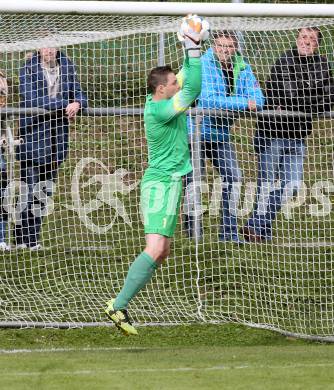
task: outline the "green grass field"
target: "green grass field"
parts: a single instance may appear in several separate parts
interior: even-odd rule
[[[334,345],[315,343],[285,337],[269,331],[252,329],[239,325],[229,325],[200,325],[165,327],[145,327],[139,329],[140,333],[139,337],[127,338],[118,333],[115,328],[99,328],[67,330],[0,330],[0,367],[1,389],[11,390],[26,389],[72,389],[113,389],[141,390],[146,389],[234,389],[334,389]]]

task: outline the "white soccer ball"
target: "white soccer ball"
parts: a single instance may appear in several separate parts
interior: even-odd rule
[[[184,38],[185,35],[189,35],[191,36],[195,34],[199,34],[199,39],[202,41],[208,40],[210,32],[210,27],[208,22],[202,18],[197,15],[189,15],[184,18],[183,19],[180,30],[180,35]]]

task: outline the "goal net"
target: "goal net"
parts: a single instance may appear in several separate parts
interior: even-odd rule
[[[8,93],[0,107],[2,140],[2,199],[1,224],[3,241],[11,248],[0,252],[0,326],[41,326],[68,327],[105,324],[104,303],[120,291],[128,268],[145,244],[139,204],[139,184],[148,161],[143,118],[147,74],[155,65],[170,64],[176,72],[183,63],[183,51],[176,37],[180,18],[175,16],[123,16],[1,13],[0,66],[8,82]],[[246,109],[202,111],[200,104],[191,111],[192,134],[190,138],[195,174],[184,200],[170,257],[145,289],[134,299],[129,309],[134,321],[141,324],[177,324],[199,322],[238,322],[304,336],[332,338],[334,334],[333,193],[333,122],[327,109],[306,115],[304,109],[263,107],[263,113]],[[226,141],[211,139],[203,143],[201,133],[205,121],[212,120],[217,128],[229,126],[229,144],[235,151],[235,156],[225,154],[220,160],[237,162],[242,177],[230,195],[230,212],[235,217],[238,231],[248,222],[255,205],[259,155],[254,148],[254,136],[261,118],[266,123],[280,122],[288,116],[313,123],[313,129],[305,140],[302,182],[285,200],[273,220],[270,240],[240,244],[221,239],[223,202],[223,193],[228,177],[217,168],[217,160],[213,156],[215,144]],[[318,27],[322,35],[319,51],[332,65],[333,59],[334,18],[210,17],[212,31],[226,30],[234,31],[244,63],[250,65],[258,87],[264,92],[273,66],[282,54],[295,48],[299,28]],[[41,63],[41,49],[57,48],[56,72]],[[68,121],[65,105],[53,103],[66,95],[69,102],[80,101],[81,109]],[[304,88],[308,101],[316,100],[321,88]],[[185,221],[191,210],[195,211],[192,230],[186,228]],[[299,83],[301,75],[284,82]],[[230,81],[230,96],[234,94],[230,75],[226,74]],[[334,89],[328,88],[326,99],[334,94]],[[212,37],[204,51],[215,45]],[[201,166],[198,158],[205,153]]]

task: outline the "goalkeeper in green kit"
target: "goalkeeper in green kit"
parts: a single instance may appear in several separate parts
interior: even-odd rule
[[[116,298],[107,302],[106,314],[125,335],[136,335],[137,331],[131,323],[127,313],[127,305],[139,291],[149,282],[155,271],[163,261],[170,254],[170,239],[174,234],[177,221],[182,193],[182,177],[192,171],[188,146],[188,136],[185,112],[191,105],[201,92],[201,43],[209,37],[209,28],[208,23],[195,15],[189,15],[183,19],[178,37],[183,44],[185,52],[184,66],[177,77],[169,66],[155,67],[149,74],[147,83],[151,94],[147,97],[144,114],[145,129],[148,146],[149,162],[141,183],[141,207],[144,220],[144,229],[146,237],[146,246],[144,250],[135,260],[130,267],[122,289]]]

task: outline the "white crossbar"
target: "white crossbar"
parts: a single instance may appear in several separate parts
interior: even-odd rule
[[[108,14],[131,15],[184,15],[188,13],[194,13],[205,16],[257,16],[262,17],[266,16],[303,17],[330,17],[334,16],[334,4],[268,4],[256,3],[252,4],[236,3],[179,3],[157,2],[93,1],[72,1],[18,0],[13,2],[0,0],[0,13],[51,13],[74,14]]]

